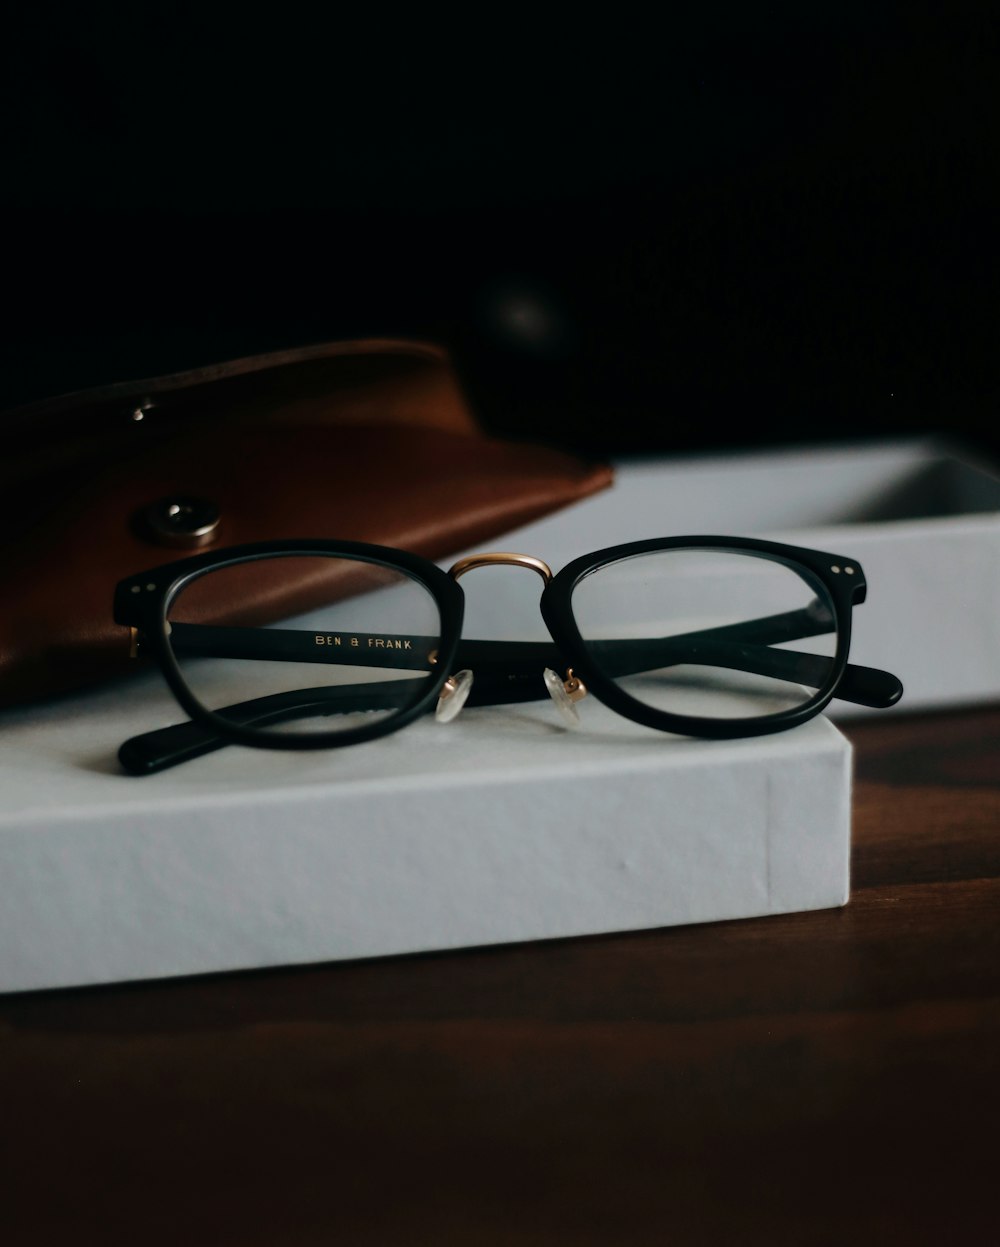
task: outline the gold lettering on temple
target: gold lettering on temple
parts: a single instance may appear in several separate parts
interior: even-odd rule
[[[413,645],[411,640],[399,638],[386,638],[369,635],[366,639],[367,648],[376,648],[402,650],[412,650]],[[340,635],[326,634],[314,634],[314,644],[318,646],[333,646],[340,647],[343,643]],[[349,647],[360,648],[360,637],[354,636],[348,639]]]

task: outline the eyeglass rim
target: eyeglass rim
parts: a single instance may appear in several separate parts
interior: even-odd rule
[[[833,698],[846,669],[850,652],[852,607],[864,601],[868,587],[862,569],[855,559],[779,542],[714,535],[697,535],[644,540],[616,545],[578,557],[562,568],[542,595],[541,612],[555,640],[574,654],[574,672],[581,676],[591,692],[609,708],[632,721],[660,731],[706,739],[733,739],[765,735],[791,728],[817,715]],[[767,715],[727,719],[716,719],[679,714],[654,707],[634,697],[594,663],[573,611],[572,598],[580,583],[603,568],[641,555],[692,549],[752,556],[783,564],[794,571],[804,570],[824,585],[833,607],[838,638],[829,678],[813,696],[800,705]],[[843,573],[846,567],[852,568],[850,576]]]
[[[171,691],[189,717],[229,742],[283,750],[308,750],[339,747],[369,741],[395,732],[426,713],[434,705],[451,670],[460,638],[465,599],[460,586],[432,562],[406,551],[364,543],[306,539],[252,543],[199,554],[126,579],[115,589],[115,619],[142,628]],[[345,557],[403,573],[426,589],[437,605],[441,624],[436,669],[424,683],[422,694],[407,707],[370,723],[353,728],[329,732],[281,733],[265,728],[245,727],[207,708],[189,688],[169,641],[167,614],[173,601],[192,581],[219,569],[274,557]],[[131,621],[141,615],[142,623]]]

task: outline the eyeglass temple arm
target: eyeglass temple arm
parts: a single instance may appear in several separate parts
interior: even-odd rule
[[[242,726],[266,727],[312,714],[341,714],[379,710],[398,710],[422,691],[422,681],[409,679],[397,681],[378,681],[352,686],[323,686],[255,698],[219,710],[229,721]],[[469,700],[471,704],[497,704],[538,699],[541,670],[547,665],[561,662],[559,651],[551,642],[534,643],[471,641],[459,655],[464,662],[494,663],[495,672],[486,671],[473,687]],[[222,748],[230,742],[201,723],[185,722],[138,735],[124,742],[117,755],[125,770],[135,775],[152,774]],[[288,636],[280,638],[282,630],[206,629],[213,637],[201,635],[195,648],[195,630],[188,633],[193,652],[229,657],[242,656],[273,660],[302,658],[287,651]],[[275,651],[262,656],[260,646],[246,636],[258,638],[280,636]],[[221,633],[241,634],[231,647]],[[388,655],[380,651],[379,666],[386,667]],[[338,661],[324,652],[325,661]],[[355,662],[348,657],[340,661]]]
[[[831,633],[834,623],[827,609],[816,599],[806,608],[664,638],[618,639],[588,643],[589,652],[601,655],[601,667],[614,677],[691,661],[792,681],[819,689],[830,678],[831,658],[772,648],[778,644]],[[175,623],[170,637],[174,648],[188,655],[331,663],[425,671],[434,664],[437,640],[426,636],[347,634],[334,638],[297,629],[260,629]],[[534,679],[544,666],[560,667],[563,659],[552,642],[462,641],[455,667],[472,666],[477,676],[470,704],[496,704],[509,700],[529,700],[528,696],[506,696],[521,679]],[[849,663],[835,691],[837,699],[874,708],[886,708],[899,700],[903,688],[895,675]]]
[[[420,685],[412,680],[374,682],[347,688],[340,686],[295,690],[252,699],[226,708],[222,711],[230,722],[242,726],[266,727],[312,714],[350,713],[383,709],[396,710],[414,697]],[[230,742],[199,722],[185,722],[130,738],[120,748],[118,756],[124,768],[131,774],[147,774],[162,770],[222,748]]]
[[[833,632],[833,618],[816,598],[808,607],[748,621],[668,637],[636,640],[625,639],[589,642],[587,650],[599,660],[598,665],[611,676],[622,676],[663,666],[687,663],[720,667],[777,678],[819,689],[828,681],[833,660],[825,656],[773,648],[777,645]],[[896,676],[881,670],[848,663],[833,695],[839,700],[872,708],[887,708],[897,703],[902,695],[902,684]]]
[[[672,636],[589,642],[589,652],[601,655],[600,667],[613,677],[697,660],[702,666],[724,667],[819,688],[828,680],[832,660],[821,655],[771,648],[785,641],[798,641],[833,631],[833,619],[817,599],[802,609]],[[435,637],[344,633],[337,637],[291,628],[253,628],[175,622],[170,641],[178,652],[205,657],[252,658],[257,661],[347,663],[351,666],[394,667],[401,671],[425,671],[435,663]],[[534,680],[541,667],[560,667],[563,657],[550,641],[462,641],[455,667],[473,667],[477,677],[469,705],[477,706],[531,700],[526,695],[516,696],[514,686],[522,680]],[[849,663],[837,687],[837,699],[877,709],[895,705],[904,689],[890,673]]]
[[[829,625],[813,607],[804,610],[668,638],[608,641],[605,661],[612,659],[612,674],[622,675],[663,665],[666,656],[676,664],[696,655],[700,663],[751,671],[820,688],[828,676],[831,659],[768,648],[764,638],[792,640],[829,631]],[[538,668],[562,664],[558,648],[547,642],[466,641],[460,645],[457,665],[473,664],[477,673],[469,704],[498,704],[538,699]],[[412,680],[300,690],[255,699],[224,709],[229,720],[245,725],[265,726],[314,713],[348,713],[361,710],[395,709],[417,690]],[[200,724],[184,723],[146,733],[126,741],[118,754],[124,768],[134,774],[151,773],[218,749],[228,743]],[[175,625],[174,643],[194,653],[261,658],[261,638],[268,637],[269,658],[301,661],[301,632]],[[836,690],[837,698],[879,708],[896,703],[903,689],[897,678],[884,671],[849,664]],[[369,654],[369,662],[385,668],[389,654],[387,649],[340,654],[323,646],[323,660],[363,665],[362,655]],[[426,660],[408,662],[407,655],[427,654],[429,638],[410,638],[410,649],[392,649],[393,665],[424,669]]]

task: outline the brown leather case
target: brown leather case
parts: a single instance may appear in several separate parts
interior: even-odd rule
[[[120,578],[184,555],[177,547],[160,544],[138,518],[147,505],[172,496],[196,496],[216,504],[221,520],[208,548],[273,538],[328,537],[399,546],[436,559],[478,543],[609,485],[611,470],[556,451],[490,439],[476,429],[444,350],[428,344],[378,340],[309,347],[64,397],[7,413],[3,423],[10,449],[0,469],[8,519],[6,548],[0,551],[4,606],[0,623],[0,704],[10,704],[86,685],[128,670],[129,635],[111,620],[112,591]]]

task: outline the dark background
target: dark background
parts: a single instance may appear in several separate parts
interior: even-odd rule
[[[998,449],[998,55],[994,6],[729,5],[641,16],[613,5],[598,23],[578,9],[546,23],[533,8],[468,8],[463,15],[345,14],[340,8],[213,11],[178,3],[165,12],[28,9],[8,19],[3,42],[3,288],[8,321],[0,364],[0,408],[89,384],[148,375],[265,349],[344,336],[417,334],[449,343],[480,413],[491,428],[579,447],[614,451],[809,440],[942,429]]]

